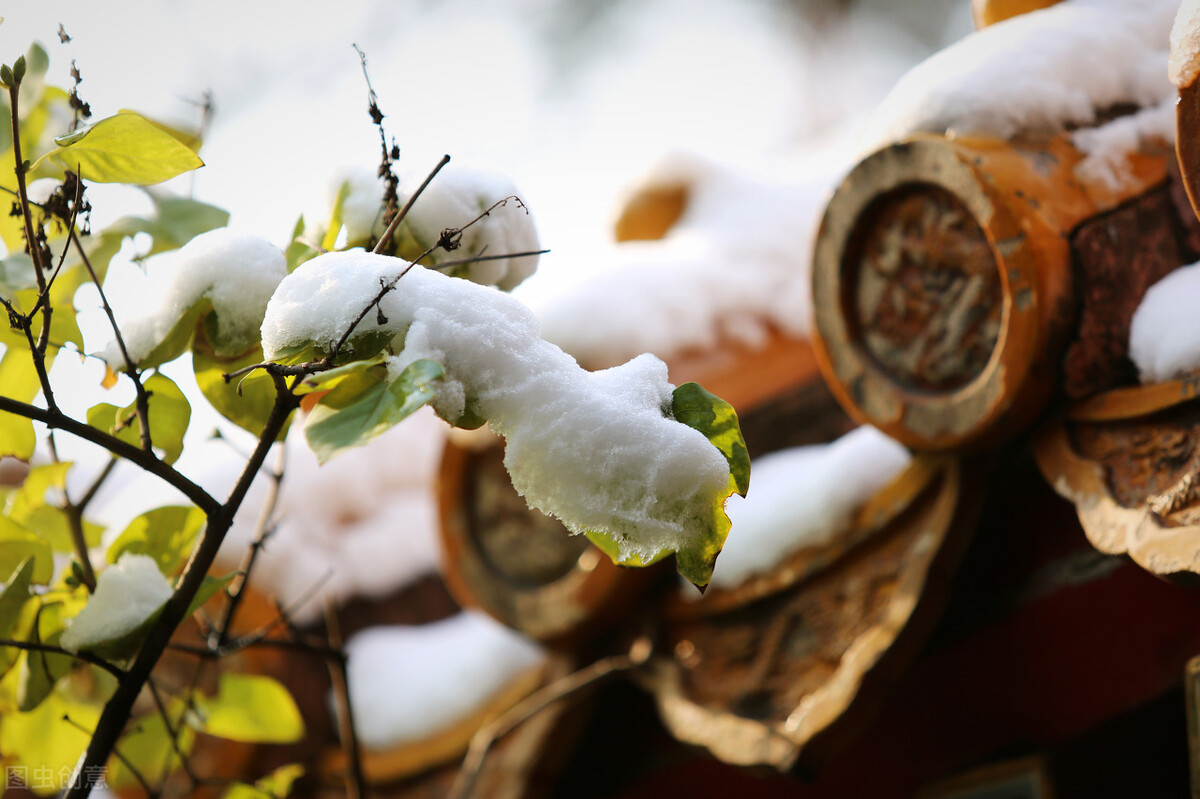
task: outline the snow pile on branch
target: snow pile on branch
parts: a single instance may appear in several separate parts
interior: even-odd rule
[[[304,443],[302,426],[294,426],[287,442],[287,457],[276,512],[277,524],[255,562],[252,584],[255,590],[279,599],[295,622],[303,625],[320,619],[322,595],[339,605],[354,597],[380,598],[438,570],[438,518],[432,489],[446,427],[431,411],[423,410],[364,446],[349,451],[319,469],[316,457]],[[263,499],[259,490],[245,503],[223,545],[218,560],[223,569],[236,569],[252,539]]]
[[[1200,0],[1184,0],[1179,6],[1170,37],[1169,75],[1172,82],[1178,89],[1185,89],[1193,83],[1200,72]]]
[[[426,266],[481,255],[501,255],[540,250],[539,238],[532,216],[512,181],[501,173],[451,164],[442,169],[416,200],[398,230],[401,254],[408,258],[416,258],[437,243],[444,230],[464,227],[483,214],[483,218],[463,230],[453,250],[437,249],[420,262]],[[511,290],[537,269],[538,255],[476,262],[455,267],[448,273],[484,285],[494,285],[505,291]],[[404,205],[426,176],[411,173],[401,176],[400,205]]]
[[[539,647],[480,612],[468,611],[445,620],[421,626],[372,627],[355,635],[346,643],[348,684],[356,732],[366,746],[378,749],[427,738],[482,709],[487,700],[522,673],[541,664],[545,658]]]
[[[140,304],[146,311],[137,318],[119,321],[122,335],[131,358],[136,364],[145,359],[202,300],[210,300],[216,320],[216,343],[220,350],[237,353],[245,350],[257,342],[258,330],[267,302],[286,273],[286,264],[282,250],[264,239],[223,227],[197,236],[179,250],[153,259],[148,266],[159,281]],[[115,340],[103,351],[103,357],[113,368],[124,368],[124,362]]]
[[[173,594],[172,586],[159,570],[153,558],[139,554],[126,554],[114,565],[102,571],[97,577],[96,590],[79,614],[66,622],[66,628],[60,640],[61,647],[73,653],[107,641],[117,639],[133,631],[153,615]]]
[[[878,108],[863,137],[864,150],[874,150],[919,131],[965,136],[973,135],[1008,138],[1022,132],[1056,132],[1068,127],[1094,125],[1100,112],[1127,102],[1143,108],[1174,103],[1174,90],[1166,75],[1169,34],[1177,6],[1176,0],[1066,0],[1055,5],[1007,19],[976,32],[931,57],[910,71]],[[1103,162],[1116,163],[1112,150],[1130,144],[1130,122],[1111,135],[1075,136],[1077,147]],[[1137,139],[1154,135],[1172,142],[1173,130],[1160,114],[1143,117],[1137,124]],[[1103,165],[1088,167],[1097,175],[1104,174]]]
[[[682,187],[687,193],[686,208],[663,240],[624,242],[601,253],[607,269],[539,302],[537,309],[545,337],[584,362],[610,365],[647,350],[665,358],[690,349],[710,348],[723,339],[754,346],[763,343],[771,325],[795,337],[807,337],[811,322],[810,273],[811,246],[825,201],[848,164],[835,157],[798,179],[756,178],[694,156],[678,154],[666,159],[645,178],[639,190]]]
[[[1200,262],[1172,271],[1149,288],[1132,317],[1130,329],[1129,354],[1138,369],[1140,379],[1146,383],[1165,381],[1200,368],[1200,315],[1197,311],[1197,300],[1200,296]]]
[[[572,532],[603,531],[619,542],[620,558],[652,558],[665,549],[682,549],[706,532],[714,510],[728,493],[729,466],[723,455],[701,433],[665,416],[673,398],[663,362],[645,355],[616,368],[590,374],[558,348],[540,338],[536,322],[528,308],[504,292],[414,267],[381,299],[378,314],[369,313],[355,334],[387,332],[399,354],[389,360],[389,373],[397,376],[411,362],[428,357],[445,367],[433,405],[440,416],[453,423],[465,416],[488,419],[493,430],[507,438],[505,464],[517,490],[530,505],[560,519]],[[397,259],[360,252],[329,253],[305,263],[282,282],[268,305],[262,328],[263,347],[268,359],[291,347],[337,340],[386,283],[393,280],[409,266]]]
[[[728,589],[772,568],[799,549],[825,544],[847,524],[856,510],[911,462],[908,450],[871,426],[862,426],[829,444],[791,448],[766,455],[751,462],[754,479],[746,498],[732,497],[727,508],[733,527],[715,567],[711,585]]]

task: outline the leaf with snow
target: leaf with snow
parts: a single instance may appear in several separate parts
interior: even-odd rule
[[[418,198],[397,230],[398,255],[410,259],[416,258],[437,244],[447,229],[463,228],[482,214],[487,214],[462,231],[453,250],[437,247],[421,262],[435,266],[451,260],[459,260],[484,253],[498,255],[538,251],[541,247],[533,218],[512,181],[499,173],[456,165],[451,165],[441,170]],[[505,291],[511,290],[536,270],[539,257],[532,255],[462,264],[452,268],[451,275],[485,285],[493,285]],[[400,200],[402,205],[408,198],[404,187],[415,188],[421,181],[414,176],[406,176],[402,183]],[[353,195],[345,201],[353,203]]]
[[[197,699],[197,710],[202,720],[202,731],[213,736],[246,743],[292,743],[304,737],[304,722],[292,696],[282,684],[269,676],[231,673],[221,674],[217,696]]]
[[[80,613],[68,622],[61,641],[62,647],[72,652],[87,650],[115,659],[131,657],[141,645],[148,621],[157,614],[173,593],[172,586],[159,570],[153,558],[147,555],[128,553],[116,564],[99,573],[95,591]]]
[[[324,463],[343,451],[367,443],[433,400],[435,396],[431,383],[444,377],[444,369],[435,361],[424,359],[411,363],[394,379],[388,380],[374,373],[387,371],[383,368],[364,370],[346,376],[310,410],[304,429],[306,439],[320,462]]]
[[[163,452],[162,459],[170,465],[183,453],[183,440],[191,415],[191,407],[183,393],[174,382],[159,372],[144,380],[144,386],[149,394],[148,413],[152,445]],[[108,403],[99,403],[87,411],[87,423],[91,426],[109,433],[135,446],[141,446],[141,437],[135,402],[122,409]]]
[[[390,339],[390,348],[401,352],[387,361],[388,372],[396,375],[425,358],[441,364],[446,374],[435,384],[432,405],[440,417],[457,426],[485,418],[507,440],[505,463],[517,490],[532,506],[560,519],[573,532],[603,536],[609,543],[608,551],[621,563],[649,563],[670,552],[681,553],[680,569],[702,585],[728,524],[721,507],[745,475],[731,475],[732,461],[700,431],[670,417],[673,390],[663,362],[644,355],[614,369],[589,373],[561,350],[538,337],[536,320],[520,302],[500,291],[419,268],[407,271],[395,290],[380,298],[378,312],[361,319],[362,333]],[[378,294],[380,285],[396,280],[408,265],[399,259],[359,252],[328,253],[308,261],[279,284],[263,319],[263,351],[269,360],[325,341],[336,341]],[[724,442],[731,458],[737,448],[721,437],[728,433],[713,407],[711,420],[692,420]]]
[[[144,185],[156,184],[203,166],[203,161],[186,145],[154,123],[135,113],[123,112],[99,121],[87,127],[56,139],[57,148],[47,153],[33,165],[35,170],[44,160],[49,159],[93,182]]]
[[[159,256],[150,263],[154,272],[162,272],[163,281],[148,297],[142,314],[135,319],[121,320],[121,329],[131,360],[144,368],[170,361],[184,353],[199,325],[213,353],[221,357],[241,357],[258,344],[260,323],[269,298],[287,271],[282,251],[264,239],[218,227],[197,236],[176,252]],[[103,357],[113,368],[122,369],[126,365],[114,341],[104,350]]]

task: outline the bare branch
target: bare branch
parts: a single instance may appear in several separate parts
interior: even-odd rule
[[[126,373],[134,383],[136,394],[135,406],[142,448],[146,453],[152,453],[152,445],[149,422],[148,393],[143,386],[138,368],[130,356],[122,335],[110,305],[107,300],[101,283],[73,226],[69,230],[69,236],[74,243],[85,267],[97,290],[105,313],[108,319],[126,367]]]
[[[359,743],[354,724],[353,707],[350,699],[347,668],[347,657],[343,649],[339,625],[332,605],[326,596],[323,603],[329,648],[338,655],[328,659],[328,667],[332,683],[339,737],[350,766],[350,772],[347,776],[346,785],[348,799],[364,799],[367,795]]]
[[[203,582],[231,525],[235,515],[275,440],[293,411],[299,406],[299,399],[287,386],[282,377],[275,377],[276,400],[254,452],[225,503],[209,516],[205,530],[184,571],[177,588],[166,603],[131,666],[102,711],[95,733],[75,768],[75,779],[65,795],[69,799],[82,799],[89,794],[92,786],[79,779],[79,775],[101,767],[114,751],[124,725],[142,688],[170,641],[171,636],[183,620],[192,601]]]
[[[398,226],[404,219],[416,200],[433,179],[450,160],[450,155],[444,155],[443,157],[417,189],[408,199],[398,213],[389,224],[373,251],[377,254],[381,253],[385,242],[389,240]]]
[[[74,653],[55,645],[16,640],[7,638],[0,638],[0,647],[5,646],[28,651],[36,651],[64,655],[103,669],[119,679],[123,678],[126,673],[123,669],[104,659],[86,652]]]
[[[55,408],[44,409],[0,395],[0,410],[40,422],[51,429],[60,429],[99,446],[117,456],[130,461],[145,471],[163,480],[177,489],[211,518],[223,506],[203,489],[154,455],[98,429],[78,421]]]
[[[536,691],[491,722],[480,728],[473,736],[462,765],[448,795],[452,799],[465,799],[470,795],[488,752],[493,743],[510,732],[523,722],[557,701],[621,672],[639,667],[647,661],[651,653],[651,644],[649,638],[641,637],[635,641],[628,654],[613,656],[599,660]]]

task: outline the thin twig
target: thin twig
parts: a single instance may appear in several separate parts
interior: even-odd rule
[[[221,509],[221,504],[203,489],[188,479],[181,473],[155,456],[121,439],[78,421],[55,408],[44,409],[0,395],[0,410],[39,422],[52,429],[61,429],[107,450],[112,454],[130,461],[146,472],[158,477],[177,489],[210,517]]]
[[[491,255],[483,255],[482,253],[476,256],[467,258],[441,262],[431,267],[439,271],[451,267],[478,262],[494,260],[508,259],[535,256],[540,256],[551,251],[546,249],[537,251],[526,251],[514,253]]]
[[[107,463],[78,503],[72,502],[64,487],[64,504],[62,509],[66,515],[74,549],[82,570],[81,581],[87,588],[90,593],[94,593],[96,585],[96,575],[90,557],[83,524],[83,518],[87,507],[115,467],[117,460],[114,456]]]
[[[180,728],[172,722],[170,715],[162,698],[158,686],[152,677],[146,682],[170,738],[173,750],[190,782],[193,789],[199,783],[199,779],[192,769],[189,758],[182,750],[179,743],[179,736]],[[168,772],[169,768],[163,771]]]
[[[118,748],[114,748],[112,753],[138,782],[149,797],[160,797],[160,792],[153,789],[145,778],[132,763]],[[83,725],[71,719],[68,714],[64,714],[61,719],[87,735],[94,736],[94,732],[89,730]],[[76,779],[73,779],[71,789],[74,790]]]
[[[67,656],[88,664],[96,666],[106,671],[116,678],[121,679],[125,676],[126,672],[114,664],[102,658],[85,651],[77,652],[71,652],[55,645],[16,640],[7,638],[0,638],[0,647],[9,647],[29,651],[43,652]]]
[[[472,738],[466,755],[448,795],[452,799],[465,799],[470,796],[487,754],[493,743],[539,712],[558,701],[620,672],[639,667],[647,661],[651,652],[650,639],[642,637],[635,641],[629,653],[604,658],[539,689],[478,730]]]
[[[175,591],[166,603],[129,669],[104,707],[91,740],[75,768],[76,777],[90,769],[102,767],[115,748],[125,723],[141,690],[170,641],[172,635],[184,618],[191,603],[202,584],[233,521],[234,517],[276,438],[299,403],[299,398],[289,390],[283,378],[275,378],[276,399],[254,452],[225,503],[209,516],[205,530],[187,565]],[[66,799],[83,799],[90,794],[91,786],[77,780],[65,794]]]
[[[350,772],[345,780],[348,799],[364,799],[366,795],[366,781],[363,771],[360,747],[354,725],[353,708],[350,696],[347,669],[347,657],[342,647],[340,629],[332,603],[324,596],[324,611],[328,643],[331,650],[337,653],[336,657],[329,658],[327,662],[332,684],[339,738],[350,765]]]
[[[238,570],[242,576],[236,579],[236,587],[230,587],[227,591],[228,599],[222,614],[213,631],[215,639],[212,643],[217,650],[226,644],[238,610],[247,589],[250,577],[260,552],[274,528],[271,522],[276,510],[285,470],[286,454],[286,442],[279,445],[276,466],[270,474],[271,481],[268,487],[268,493],[257,520],[253,540]]]
[[[407,200],[398,213],[391,221],[381,236],[373,251],[376,254],[381,254],[385,243],[393,234],[398,226],[407,215],[416,200],[433,179],[450,160],[450,155],[444,155],[439,162],[411,196]]]
[[[108,302],[101,283],[73,226],[69,231],[69,235],[75,245],[83,263],[97,290],[105,313],[108,319],[126,367],[126,373],[134,383],[136,394],[135,406],[139,427],[142,449],[148,453],[152,453],[152,445],[149,421],[149,396],[142,383],[137,365],[130,356],[114,314]]]
[[[40,294],[46,290],[46,270],[48,265],[42,262],[43,253],[38,244],[33,223],[25,178],[26,167],[22,153],[19,119],[19,82],[15,82],[9,87],[12,142],[14,150],[15,174],[17,180],[18,202],[23,218],[27,247],[34,266],[37,285]],[[33,349],[35,360],[44,356],[46,343],[49,333],[52,309],[48,303],[43,306],[43,324],[38,343]]]

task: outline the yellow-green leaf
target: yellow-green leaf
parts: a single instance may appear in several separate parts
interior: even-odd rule
[[[47,584],[53,576],[54,565],[51,548],[47,542],[6,516],[0,516],[0,574],[11,574],[26,558],[32,558],[34,563],[32,581],[38,584]]]
[[[189,556],[197,538],[206,521],[206,516],[200,509],[193,506],[166,506],[149,511],[134,519],[108,549],[106,557],[109,563],[117,563],[123,554],[129,553],[144,554],[152,557],[163,574],[169,576],[176,573]]]
[[[119,790],[137,788],[140,784],[125,764],[127,761],[150,785],[159,785],[170,774],[182,765],[161,713],[155,712],[133,720],[118,744],[118,748],[125,762],[116,757],[110,759],[107,772],[107,781],[110,786]],[[195,740],[195,731],[185,724],[178,726],[177,748],[186,755],[191,753]],[[185,705],[181,700],[173,699],[166,702],[166,708],[173,720],[183,716]]]
[[[60,689],[52,692],[34,711],[26,713],[6,713],[0,716],[0,750],[5,753],[7,762],[26,767],[30,773],[45,774],[46,786],[58,790],[67,786],[72,770],[91,738],[85,730],[95,729],[103,704],[75,700]]]
[[[12,637],[13,629],[20,617],[21,613],[31,596],[30,586],[33,573],[34,559],[30,557],[23,560],[16,570],[7,576],[5,587],[0,593],[0,637]],[[0,647],[0,676],[6,673],[16,660],[19,650],[8,647]]]
[[[217,696],[211,698],[201,697],[197,703],[197,709],[203,721],[202,731],[214,736],[247,743],[290,743],[300,740],[304,735],[304,723],[293,698],[284,686],[272,678],[260,675],[225,673],[221,675]]]
[[[285,799],[290,795],[292,787],[295,781],[304,774],[305,768],[299,764],[290,764],[280,767],[267,776],[260,779],[252,786],[245,783],[234,783],[224,795],[223,799]]]
[[[59,147],[46,154],[34,167],[47,158],[93,182],[145,185],[156,184],[204,165],[202,160],[189,148],[173,136],[138,114],[126,112],[99,121],[88,127],[55,140]]]
[[[264,361],[261,346],[256,346],[246,354],[231,358],[222,357],[214,351],[202,326],[198,326],[192,349],[193,369],[198,386],[207,400],[222,416],[255,435],[261,434],[275,402],[276,392],[274,382],[269,380],[234,380],[227,383],[222,375]],[[290,425],[290,418],[278,436],[281,441]]]
[[[164,462],[173,463],[182,453],[184,435],[190,420],[191,408],[186,398],[176,384],[160,372],[145,380],[143,385],[150,394],[148,405],[149,422],[152,445],[161,452]],[[135,403],[120,409],[108,403],[100,403],[87,411],[87,424],[110,433],[135,446],[141,446],[141,438]]]

